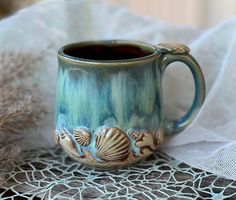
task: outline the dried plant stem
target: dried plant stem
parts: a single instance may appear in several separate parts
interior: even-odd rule
[[[30,67],[38,58],[30,59],[33,56],[26,55],[14,54],[10,54],[2,53],[0,56],[0,184],[3,183],[4,178],[4,174],[13,166],[12,164],[19,158],[19,154],[20,150],[16,143],[19,139],[23,137],[22,133],[25,128],[30,127],[34,127],[37,123],[43,111],[38,94],[37,87],[32,84],[30,86],[25,83],[30,74]]]

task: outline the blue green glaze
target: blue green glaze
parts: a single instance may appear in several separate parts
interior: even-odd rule
[[[112,68],[100,66],[95,68],[83,69],[60,60],[58,74],[56,114],[56,119],[57,129],[59,130],[63,127],[70,129],[78,128],[78,126],[83,126],[88,127],[91,131],[95,131],[99,127],[105,125],[115,127],[119,127],[126,131],[131,128],[142,129],[151,129],[158,130],[161,119],[161,98],[162,96],[160,92],[160,71],[158,67],[156,67],[155,60],[135,67],[127,66],[120,68]]]

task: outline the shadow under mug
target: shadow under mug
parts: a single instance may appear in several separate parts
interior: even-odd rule
[[[55,140],[69,156],[85,164],[102,168],[115,168],[130,165],[144,159],[156,150],[157,146],[161,143],[165,134],[174,134],[179,132],[186,128],[194,118],[202,105],[205,97],[205,82],[201,69],[195,60],[189,53],[189,48],[181,44],[171,44],[165,43],[155,46],[140,42],[123,40],[107,40],[105,41],[90,41],[67,45],[61,48],[58,53],[58,57],[59,63],[56,102],[56,110],[55,119],[56,123]],[[191,71],[194,79],[195,87],[195,96],[192,105],[185,115],[176,120],[165,119],[163,115],[163,106],[162,79],[163,73],[169,64],[176,61],[184,62]]]

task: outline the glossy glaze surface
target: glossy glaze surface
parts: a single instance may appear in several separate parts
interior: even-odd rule
[[[85,164],[105,168],[114,168],[126,166],[142,160],[151,154],[163,140],[164,134],[164,130],[168,133],[175,133],[184,129],[191,121],[195,116],[203,101],[204,97],[204,82],[200,68],[195,61],[189,54],[189,49],[185,45],[163,44],[157,47],[143,43],[130,41],[104,41],[86,42],[64,46],[59,52],[58,55],[59,64],[56,103],[56,129],[55,133],[56,143],[60,145],[65,152],[75,159]],[[196,87],[196,91],[194,101],[192,106],[185,116],[176,121],[164,119],[163,114],[163,103],[161,82],[163,73],[168,64],[178,60],[187,64],[193,74]]]

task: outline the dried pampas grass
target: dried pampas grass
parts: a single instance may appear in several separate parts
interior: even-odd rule
[[[32,83],[29,78],[31,73],[30,67],[38,58],[30,59],[32,56],[27,55],[15,54],[10,54],[2,53],[0,56],[0,184],[3,183],[4,175],[13,165],[19,157],[20,148],[17,145],[17,141],[21,140],[23,136],[23,132],[25,128],[30,127],[34,127],[37,123],[43,111],[40,101],[37,86]]]

